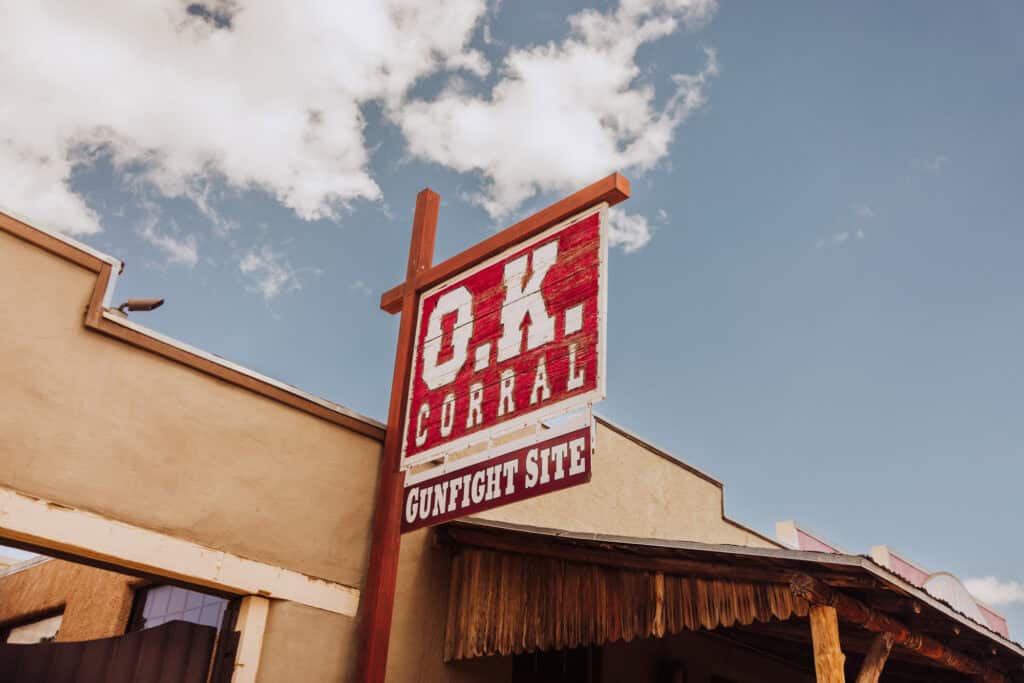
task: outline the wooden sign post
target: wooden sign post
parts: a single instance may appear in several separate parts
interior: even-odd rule
[[[412,464],[443,461],[446,453],[489,429],[524,427],[523,419],[536,421],[603,395],[603,334],[599,338],[595,298],[602,291],[594,274],[598,265],[585,260],[602,254],[588,228],[584,211],[617,204],[629,197],[629,180],[616,173],[588,186],[436,266],[432,266],[439,196],[428,188],[418,193],[405,282],[382,295],[381,309],[401,314],[385,440],[380,466],[369,565],[360,605],[360,641],[355,680],[367,683],[384,683],[402,529],[410,530],[487,507],[472,478],[500,481],[486,497],[488,502],[510,491],[499,504],[589,481],[589,454],[593,439],[579,429],[550,433],[531,447],[514,448],[476,462],[477,470],[458,470],[459,478],[445,470],[426,487],[422,482],[404,495],[405,469]],[[567,262],[563,277],[566,303],[557,328],[539,330],[544,304],[530,301],[532,280],[539,291],[538,271],[554,269]],[[475,344],[470,358],[466,328],[478,319],[466,297],[485,302],[489,289],[503,293],[490,313],[500,319],[505,308],[506,318],[493,327],[493,337]],[[435,491],[447,491],[454,480],[461,482],[466,505],[459,507],[453,498],[438,515],[421,501]],[[459,396],[443,387],[457,384],[456,373],[465,366],[485,374],[479,382],[468,383]],[[514,388],[515,362],[530,365],[532,386]],[[403,504],[415,497],[420,514],[403,516]],[[424,304],[445,307],[427,323]],[[503,273],[504,282],[491,283],[492,273]],[[458,431],[455,426],[460,400],[463,410]],[[518,325],[508,340],[507,322]],[[514,405],[531,405],[515,416]],[[417,399],[415,417],[409,409],[415,394]],[[591,264],[574,273],[572,264]],[[517,287],[516,296],[507,296],[508,287]],[[450,353],[459,355],[452,364]]]

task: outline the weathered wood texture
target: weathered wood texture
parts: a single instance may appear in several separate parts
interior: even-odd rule
[[[878,635],[872,643],[866,655],[855,683],[877,683],[891,651],[895,637],[893,633],[885,632]]]
[[[817,683],[845,683],[845,658],[841,649],[837,614],[835,609],[826,605],[812,605],[809,612],[816,677]]]
[[[833,590],[827,585],[811,576],[798,574],[791,580],[791,588],[795,596],[800,597],[815,605],[826,605],[835,608],[840,619],[874,632],[888,632],[893,634],[894,643],[954,670],[980,678],[990,683],[1006,683],[1005,675],[980,662],[947,647],[934,639],[911,630],[905,625],[888,615],[873,609],[858,600]]]
[[[497,654],[505,655],[540,650],[562,649],[678,633],[685,630],[711,629],[808,615],[808,603],[791,592],[786,585],[750,583],[699,578],[599,565],[574,563],[560,559],[465,548],[453,558],[444,656],[446,661]]]
[[[527,246],[514,246],[469,272],[446,281],[440,288],[423,293],[420,299],[403,459],[416,462],[451,447],[452,443],[508,422],[519,424],[534,410],[553,410],[558,403],[582,401],[599,386],[603,369],[600,319],[604,316],[602,289],[602,214],[594,213],[542,235]],[[575,322],[570,326],[569,312],[574,310]],[[534,339],[534,330],[547,330]],[[540,377],[543,393],[536,389]]]
[[[380,305],[381,309],[393,314],[401,311],[403,297],[410,286],[417,291],[422,291],[447,279],[453,275],[471,267],[502,251],[543,231],[580,212],[604,202],[613,207],[630,196],[630,184],[627,178],[618,173],[614,173],[551,205],[439,264],[419,272],[416,277],[383,293]]]
[[[379,471],[372,541],[366,580],[360,612],[360,646],[354,680],[367,683],[381,683],[385,680],[387,657],[399,563],[401,511],[404,474],[399,468],[404,416],[414,342],[417,302],[417,293],[411,287],[403,297],[386,433]],[[430,189],[423,189],[417,197],[407,269],[407,283],[432,264],[440,197]]]
[[[172,621],[160,626],[115,637],[87,641],[42,643],[27,645],[0,644],[0,681],[7,683],[60,683],[102,681],[106,683],[162,683],[170,680],[179,683],[205,683],[217,634],[216,628],[180,621]]]

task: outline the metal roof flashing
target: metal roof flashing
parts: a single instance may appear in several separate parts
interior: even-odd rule
[[[39,227],[28,218],[5,207],[0,206],[0,213],[5,214],[11,218],[75,249],[112,266],[114,273],[118,274],[123,270],[124,264],[121,260],[89,246],[63,233],[52,229]]]
[[[240,365],[171,337],[165,335],[133,321],[129,318],[112,310],[104,310],[103,315],[104,319],[158,340],[173,347],[240,373],[309,401],[313,402],[325,408],[385,430],[386,425],[372,418],[363,415],[344,406],[306,392],[293,386],[266,376]]]

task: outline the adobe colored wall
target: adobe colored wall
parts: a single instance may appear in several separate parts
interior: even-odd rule
[[[0,230],[0,372],[0,486],[314,576],[360,588],[365,577],[380,442],[86,328],[84,315],[97,275]],[[335,662],[354,629],[354,620],[273,601],[265,644],[267,653],[286,652],[305,662]],[[296,679],[277,675],[270,659],[261,681]],[[308,680],[342,680],[339,668],[333,676]]]
[[[64,613],[57,639],[61,642],[88,640],[124,634],[130,617],[134,588],[143,583],[140,579],[88,566],[52,558],[0,578],[0,627],[64,608]]]
[[[8,314],[0,336],[0,485],[73,507],[347,585],[361,587],[365,577],[380,442],[84,328],[83,315],[95,282],[95,274],[0,231],[0,309]],[[485,516],[524,524],[647,537],[768,546],[771,542],[722,517],[722,488],[601,424],[598,429],[592,483],[490,512]],[[404,537],[388,677],[392,681],[498,681],[509,662],[500,658],[445,665],[441,661],[448,578],[447,551],[433,547],[428,529]],[[259,678],[260,683],[298,680],[343,681],[355,662],[355,620],[275,599],[271,603]]]
[[[0,332],[0,451],[3,455],[0,484],[74,507],[348,585],[359,586],[365,569],[379,442],[83,327],[83,315],[95,282],[95,274],[0,231],[0,309],[8,313]]]
[[[778,545],[723,516],[723,491],[720,485],[639,444],[609,425],[597,423],[592,480],[588,484],[485,512],[478,517],[534,526],[619,535],[767,547]],[[450,564],[448,550],[434,546],[429,530],[420,530],[403,536],[387,678],[390,682],[456,683],[505,681],[511,674],[511,658],[495,657],[444,665],[442,659]]]

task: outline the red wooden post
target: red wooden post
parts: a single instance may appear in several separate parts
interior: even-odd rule
[[[622,175],[614,173],[530,216],[435,267],[432,262],[440,197],[428,188],[418,193],[405,283],[382,294],[381,309],[393,314],[401,311],[401,316],[384,447],[381,460],[367,579],[360,597],[360,642],[355,679],[360,683],[384,683],[399,558],[404,473],[400,470],[407,394],[409,388],[420,292],[588,208],[604,202],[611,206],[629,198],[630,182]]]
[[[414,283],[418,275],[432,265],[440,196],[429,189],[423,189],[417,197],[407,269],[406,286],[402,295],[401,314],[386,432],[380,468],[367,580],[361,593],[360,621],[360,641],[355,680],[361,683],[384,683],[399,559],[401,510],[404,477],[400,464],[406,395],[409,381],[416,323],[418,293]]]

